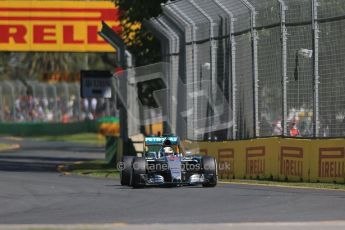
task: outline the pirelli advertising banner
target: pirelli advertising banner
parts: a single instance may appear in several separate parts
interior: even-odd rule
[[[197,154],[213,156],[217,159],[218,165],[218,175],[220,179],[230,179],[234,178],[239,179],[245,178],[248,179],[264,179],[286,181],[325,182],[330,182],[345,183],[345,139],[324,139],[318,140],[302,139],[280,138],[264,138],[255,140],[237,141],[213,142],[193,142],[183,141],[184,150]]]
[[[114,52],[114,49],[101,38],[98,34],[101,28],[101,21],[103,20],[117,32],[121,31],[119,16],[119,11],[112,2],[108,1],[10,1],[6,1],[0,0],[0,51],[45,51],[68,52]]]

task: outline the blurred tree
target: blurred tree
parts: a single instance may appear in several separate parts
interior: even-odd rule
[[[70,70],[71,65],[75,65],[77,60],[74,59],[72,55],[68,53],[50,52],[45,52],[43,53],[37,52],[33,53],[26,53],[27,55],[22,56],[20,61],[23,63],[28,63],[29,76],[33,76],[36,78],[43,75],[44,73],[61,72],[65,72],[69,70]]]
[[[3,72],[12,79],[19,79],[24,78],[28,80],[41,80],[48,74],[60,74],[65,75],[78,73],[82,69],[101,69],[114,70],[115,64],[114,55],[110,53],[79,53],[57,52],[5,52],[0,54],[0,74]]]
[[[168,0],[113,0],[114,4],[120,7],[121,13],[121,22],[123,29],[122,33],[122,37],[132,53],[136,59],[136,65],[139,66],[150,64],[161,60],[160,43],[151,33],[141,26],[141,22],[143,22],[143,20],[158,16],[162,12],[161,7],[161,3],[164,3]]]

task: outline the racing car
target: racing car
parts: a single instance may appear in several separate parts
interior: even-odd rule
[[[210,156],[190,155],[186,155],[182,150],[179,137],[175,136],[156,136],[152,137],[145,137],[144,146],[144,152],[142,157],[132,156],[123,156],[121,164],[122,168],[120,172],[121,185],[137,188],[152,185],[171,185],[175,186],[190,185],[201,185],[204,187],[215,187],[217,184],[217,163],[215,158]]]

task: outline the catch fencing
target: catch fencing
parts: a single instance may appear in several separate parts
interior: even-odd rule
[[[345,137],[345,1],[341,0],[178,0],[168,2],[162,6],[163,12],[159,17],[146,21],[145,24],[161,42],[164,60],[168,65],[169,96],[174,102],[167,114],[171,131],[187,139],[194,140],[230,140],[274,136],[293,136],[310,138],[321,137]],[[180,124],[180,112],[185,112],[184,124]]]
[[[118,113],[114,99],[107,100],[98,98],[81,99],[80,94],[80,87],[79,83],[57,83],[53,84],[31,81],[21,82],[23,81],[0,81],[0,122],[62,122],[64,123],[87,120],[94,120],[100,117],[111,115],[117,117]]]

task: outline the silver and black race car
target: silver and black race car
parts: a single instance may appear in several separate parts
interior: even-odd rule
[[[179,138],[175,136],[170,136],[166,137],[146,137],[144,144],[144,153],[142,157],[129,156],[125,156],[122,158],[120,175],[121,179],[121,185],[131,186],[135,188],[138,188],[151,185],[174,185],[178,186],[185,185],[196,185],[200,184],[204,187],[213,187],[217,185],[217,163],[215,158],[210,156],[186,155],[182,150]]]

